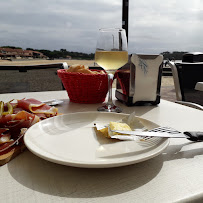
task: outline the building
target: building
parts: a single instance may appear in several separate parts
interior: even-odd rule
[[[0,59],[22,59],[20,58],[25,59],[42,58],[47,58],[47,56],[46,56],[42,53],[37,51],[31,50],[16,49],[10,48],[4,48],[0,47]]]

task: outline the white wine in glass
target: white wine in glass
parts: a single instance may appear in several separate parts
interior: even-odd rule
[[[97,45],[95,55],[95,59],[96,63],[102,67],[104,69],[105,69],[108,74],[108,86],[109,90],[108,99],[107,103],[103,106],[98,108],[97,110],[99,111],[116,112],[120,112],[122,111],[120,107],[116,106],[113,104],[112,97],[112,89],[113,75],[117,69],[118,69],[127,63],[128,61],[127,43],[126,34],[125,30],[120,28],[110,28],[106,29],[100,29],[99,32],[99,36],[97,41]]]

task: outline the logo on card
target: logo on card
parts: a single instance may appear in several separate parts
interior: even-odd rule
[[[146,75],[148,71],[148,66],[146,61],[140,58],[139,59],[139,66],[144,73]]]

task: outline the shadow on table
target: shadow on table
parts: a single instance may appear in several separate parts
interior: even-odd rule
[[[62,197],[77,198],[90,198],[111,196],[117,194],[121,194],[135,189],[141,187],[149,182],[156,177],[159,173],[165,161],[180,159],[190,159],[203,154],[202,143],[189,142],[181,145],[171,145],[160,155],[147,161],[124,167],[100,169],[92,169],[78,168],[60,165],[49,162],[39,158],[27,150],[19,156],[7,164],[8,169],[12,177],[18,182],[29,189],[42,193],[64,198]]]
[[[180,159],[189,159],[194,158],[194,157],[199,155],[203,155],[203,142],[189,142],[179,145],[169,145],[166,149],[162,155],[163,155],[164,162],[165,161]]]
[[[28,151],[26,151],[7,164],[8,169],[12,177],[18,182],[24,186],[32,190],[42,193],[60,197],[81,198],[89,198],[110,196],[127,192],[143,186],[157,176],[162,167],[163,161],[161,155],[157,157],[147,161],[137,164],[129,166],[114,168],[98,169],[94,169],[76,168],[67,166],[59,165],[49,162],[39,158]]]
[[[65,112],[72,113],[82,112],[93,111],[98,112],[97,109],[99,107],[103,105],[104,105],[104,103],[88,104],[80,104],[71,102],[67,99],[68,100],[64,99],[63,107],[57,106],[58,110],[59,108],[59,112],[67,113]],[[136,106],[133,106],[126,108],[126,106],[122,103],[117,100],[116,99],[115,104],[123,109],[125,108],[126,109],[122,112],[120,113],[129,114],[130,114],[134,112],[135,110],[135,115],[137,116],[141,116],[154,109],[154,108],[158,108],[158,104],[157,106],[155,105]],[[64,110],[61,110],[62,109]]]

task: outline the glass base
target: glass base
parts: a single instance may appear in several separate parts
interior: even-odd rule
[[[98,107],[97,111],[108,112],[115,112],[119,113],[123,111],[122,110],[120,107],[116,106],[113,104],[112,105],[106,104],[106,105],[99,107]]]

